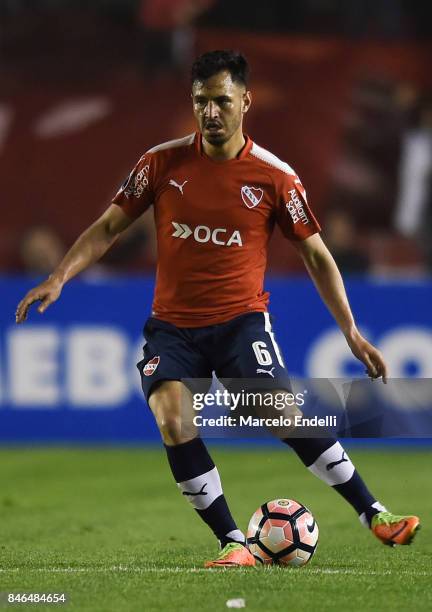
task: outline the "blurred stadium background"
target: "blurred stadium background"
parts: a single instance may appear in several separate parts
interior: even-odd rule
[[[43,318],[33,312],[25,326],[14,328],[14,307],[26,290],[51,271],[70,244],[102,211],[142,152],[155,144],[184,135],[195,129],[190,104],[189,64],[196,54],[212,48],[240,48],[252,65],[253,109],[245,124],[253,139],[293,165],[305,184],[312,206],[325,229],[323,235],[343,272],[359,323],[385,353],[393,376],[432,377],[431,271],[432,265],[432,75],[430,68],[432,10],[430,2],[310,0],[256,3],[222,0],[95,0],[91,3],[69,0],[4,0],[0,6],[0,170],[2,221],[0,230],[1,314],[1,352],[0,439],[4,442],[31,441],[142,441],[158,437],[142,399],[135,361],[142,345],[140,331],[150,308],[155,258],[155,241],[151,214],[146,214],[102,261],[65,289],[62,298]],[[291,373],[301,376],[346,376],[362,372],[350,358],[341,336],[308,281],[294,249],[276,232],[270,248],[268,273],[277,330]]]

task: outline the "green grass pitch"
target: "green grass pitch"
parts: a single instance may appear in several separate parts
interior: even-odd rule
[[[202,563],[216,553],[215,540],[173,484],[162,448],[120,450],[6,449],[0,450],[0,592],[66,592],[70,600],[65,610],[108,612],[167,610],[208,611],[226,610],[226,600],[244,597],[247,610],[317,610],[321,612],[338,610],[419,611],[432,609],[432,574],[429,520],[432,512],[429,451],[353,450],[350,455],[375,494],[395,512],[420,514],[424,526],[413,545],[391,549],[382,545],[361,526],[355,514],[340,496],[307,472],[294,454],[284,449],[262,448],[243,450],[215,447],[212,453],[221,473],[225,491],[238,524],[244,529],[252,513],[262,502],[278,497],[291,497],[305,503],[314,513],[320,528],[319,549],[310,564],[300,569],[268,568],[228,570],[203,570]],[[13,607],[19,610],[54,610],[63,606],[21,605]]]

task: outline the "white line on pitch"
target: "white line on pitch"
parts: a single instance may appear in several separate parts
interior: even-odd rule
[[[0,573],[17,572],[70,573],[108,573],[113,572],[146,573],[171,573],[176,574],[187,573],[207,573],[210,569],[199,568],[165,567],[167,568],[147,567],[113,566],[109,567],[41,567],[37,568],[17,567],[8,569],[6,568],[0,568]],[[403,575],[428,576],[432,576],[432,572],[414,570],[359,570],[352,568],[346,569],[320,568],[306,569],[304,573],[315,574],[366,576]],[[250,573],[250,568],[238,568],[233,571]],[[285,568],[257,568],[266,571],[276,569],[283,572]],[[220,572],[220,567],[209,571]]]

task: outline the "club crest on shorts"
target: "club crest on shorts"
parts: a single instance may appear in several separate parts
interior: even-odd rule
[[[261,202],[263,195],[263,189],[254,187],[250,187],[246,185],[241,188],[241,196],[244,203],[248,208],[253,208],[257,206]]]
[[[143,374],[146,376],[150,376],[154,373],[160,362],[160,356],[155,356],[147,362],[143,369]]]

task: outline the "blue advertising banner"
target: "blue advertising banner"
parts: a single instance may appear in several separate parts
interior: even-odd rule
[[[15,306],[35,282],[25,279],[2,278],[0,282],[1,300],[0,326],[1,330],[0,359],[0,442],[106,442],[137,443],[160,438],[143,397],[136,363],[142,356],[142,329],[151,307],[153,284],[152,278],[109,279],[72,281],[64,290],[59,300],[42,316],[33,308],[25,324],[17,326],[14,321]],[[359,327],[384,354],[392,377],[401,379],[409,377],[432,378],[432,282],[397,283],[348,280],[347,290]],[[308,279],[268,279],[266,287],[271,293],[270,311],[274,319],[274,331],[291,375],[306,378],[351,378],[364,376],[364,367],[352,357],[343,337]]]

